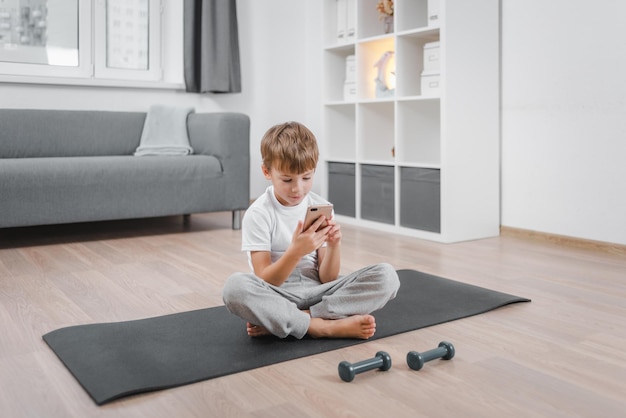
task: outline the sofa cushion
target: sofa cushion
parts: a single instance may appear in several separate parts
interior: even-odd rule
[[[21,158],[122,155],[132,155],[139,144],[146,114],[133,112],[77,111],[26,109],[0,109],[0,158]]]
[[[13,213],[11,218],[0,218],[0,228],[25,224],[30,225],[139,217],[160,216],[176,213],[195,213],[207,207],[207,200],[217,199],[215,207],[219,208],[226,189],[221,162],[213,156],[193,155],[181,157],[150,157],[118,156],[8,159],[2,160],[2,187],[3,195],[0,201],[0,213]]]

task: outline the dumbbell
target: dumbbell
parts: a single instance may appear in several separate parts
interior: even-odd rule
[[[407,362],[410,368],[414,370],[420,370],[424,365],[424,363],[441,357],[444,360],[449,360],[453,358],[455,354],[455,350],[453,344],[448,342],[443,341],[439,343],[437,348],[421,353],[414,351],[410,351],[407,355]]]
[[[353,364],[347,361],[343,361],[339,363],[338,368],[339,375],[343,381],[350,382],[354,379],[355,375],[370,370],[379,369],[382,371],[386,371],[390,369],[392,364],[390,355],[382,350],[376,353],[374,358],[361,361]]]

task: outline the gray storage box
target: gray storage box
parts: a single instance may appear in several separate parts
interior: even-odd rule
[[[394,200],[394,167],[389,166],[369,165],[363,165],[361,168],[362,189],[361,198],[361,217],[364,219],[390,224],[394,224],[395,207]]]
[[[336,214],[354,217],[356,216],[355,172],[355,164],[349,163],[328,162],[328,200],[334,204],[334,210]]]
[[[440,233],[441,229],[440,169],[406,167],[402,167],[400,173],[401,190],[400,199],[400,225],[403,226],[433,232]]]

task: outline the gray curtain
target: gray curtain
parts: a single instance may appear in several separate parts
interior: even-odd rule
[[[185,0],[184,5],[184,70],[186,89],[189,92],[208,93],[232,93],[241,92],[241,78],[236,7],[236,0]]]

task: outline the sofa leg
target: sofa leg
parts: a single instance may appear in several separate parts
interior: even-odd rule
[[[241,222],[243,214],[243,211],[239,210],[236,210],[232,211],[232,228],[233,230],[237,230],[241,229]]]
[[[186,227],[187,226],[190,224],[190,220],[191,216],[190,214],[184,214],[183,217],[183,223]]]

